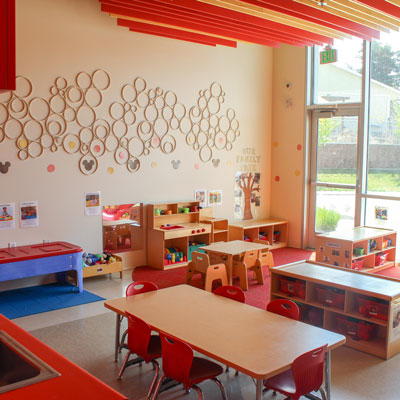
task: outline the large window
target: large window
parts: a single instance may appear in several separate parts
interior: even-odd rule
[[[308,245],[312,246],[315,242],[315,234],[337,229],[346,229],[350,226],[364,225],[397,229],[400,223],[400,33],[381,34],[381,41],[365,42],[357,39],[338,41],[332,46],[338,50],[338,61],[331,64],[320,64],[320,53],[324,48],[314,47],[312,67],[313,73],[310,112],[312,118],[311,147],[311,177],[309,210]],[[320,222],[325,220],[334,221],[329,224]]]

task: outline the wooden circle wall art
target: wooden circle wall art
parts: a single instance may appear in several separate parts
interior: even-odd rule
[[[165,155],[173,153],[177,146],[177,137],[183,136],[184,142],[195,151],[202,162],[210,162],[217,168],[219,161],[213,153],[220,150],[231,151],[234,143],[240,134],[238,121],[235,112],[232,108],[224,109],[225,93],[219,83],[213,82],[209,88],[199,91],[196,104],[189,106],[181,104],[175,92],[158,87],[149,88],[144,78],[138,77],[122,86],[119,97],[104,105],[104,96],[111,83],[111,78],[106,71],[99,69],[91,73],[81,71],[70,81],[63,77],[56,77],[49,89],[48,98],[34,96],[32,83],[26,77],[18,76],[16,91],[0,93],[0,143],[9,140],[14,141],[19,159],[24,160],[40,157],[44,152],[62,150],[67,154],[76,155],[80,171],[87,176],[97,172],[100,158],[107,153],[113,153],[115,164],[124,165],[129,172],[138,172],[143,158],[156,150]],[[176,169],[180,166],[172,165]]]

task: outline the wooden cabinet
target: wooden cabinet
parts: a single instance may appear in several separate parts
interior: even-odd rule
[[[15,44],[15,0],[1,0],[0,3],[0,91],[15,90],[16,81]]]
[[[353,348],[387,359],[400,352],[400,282],[389,280],[383,277],[354,271],[341,269],[313,262],[300,262],[271,269],[271,299],[282,298],[290,298],[298,304],[300,309],[300,320],[345,335],[347,339],[346,345]]]
[[[203,245],[211,244],[211,224],[200,222],[199,201],[187,201],[183,202],[151,204],[147,205],[147,264],[152,267],[162,269],[172,268],[186,265],[190,260],[192,251],[196,250]],[[171,254],[170,259],[165,258],[168,253]]]
[[[266,220],[257,220],[235,221],[229,224],[229,240],[241,240],[254,241],[265,244],[267,241],[270,246],[270,249],[278,248],[287,246],[288,238],[288,221],[277,219],[268,219]]]
[[[200,222],[211,224],[211,242],[221,242],[221,241],[225,242],[229,241],[229,223],[227,219],[213,218],[209,218],[211,219],[204,219]]]
[[[316,261],[341,267],[359,270],[366,272],[374,272],[395,266],[396,248],[396,232],[392,230],[364,227],[358,227],[344,232],[334,232],[318,235],[316,239]]]

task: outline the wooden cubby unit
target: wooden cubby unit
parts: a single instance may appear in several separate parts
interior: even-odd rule
[[[288,221],[277,219],[267,219],[265,220],[253,220],[235,221],[229,224],[229,240],[245,240],[245,236],[251,241],[262,243],[269,242],[270,249],[278,248],[287,246],[288,238]],[[274,237],[274,232],[279,232],[279,239],[276,234]],[[260,239],[260,237],[266,237],[268,240]]]
[[[211,224],[211,241],[214,242],[221,242],[221,241],[225,242],[229,241],[229,223],[227,219],[215,218],[209,218],[205,219],[201,219],[203,220],[200,222]]]
[[[288,298],[296,302],[300,309],[300,319],[304,322],[319,326],[346,336],[346,346],[383,358],[387,359],[400,352],[400,321],[396,318],[400,313],[400,282],[389,280],[383,277],[335,267],[319,263],[307,261],[290,264],[271,269],[271,299],[282,298]],[[305,298],[303,298],[304,287],[300,285],[297,290],[289,286],[289,294],[287,282],[300,283],[305,283]],[[324,289],[318,295],[318,288]]]
[[[350,230],[341,232],[332,232],[318,235],[316,239],[316,261],[326,264],[353,269],[360,269],[365,272],[375,272],[395,266],[396,248],[396,232],[392,230],[378,228],[364,227],[357,227]],[[383,253],[387,259],[380,265],[376,265],[376,257]],[[371,248],[370,241],[374,241],[375,247]],[[360,267],[357,265],[361,263]]]
[[[167,269],[187,265],[189,258],[189,243],[192,242],[202,243],[206,245],[211,244],[211,225],[208,223],[200,223],[199,201],[183,201],[181,202],[151,204],[147,205],[147,264],[152,267],[160,269]],[[166,248],[178,248],[183,254],[186,260],[169,264],[165,264],[164,259],[164,253]],[[179,212],[183,208],[188,208],[190,212]],[[165,215],[155,215],[157,209]],[[168,225],[177,227],[172,229],[168,229]]]

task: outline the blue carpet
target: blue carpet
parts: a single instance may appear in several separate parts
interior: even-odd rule
[[[46,312],[93,302],[104,300],[104,298],[96,295],[85,290],[81,293],[78,292],[76,287],[66,283],[55,283],[53,284],[48,284],[0,292],[0,313],[10,319]]]

